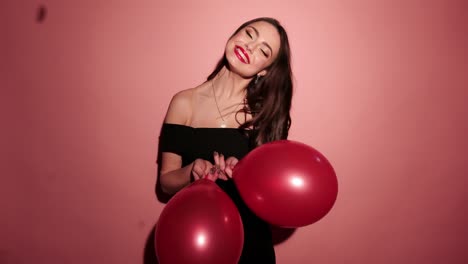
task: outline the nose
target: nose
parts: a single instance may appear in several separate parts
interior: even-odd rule
[[[246,49],[251,53],[254,49],[255,47],[253,42],[249,42],[248,44],[247,42]]]

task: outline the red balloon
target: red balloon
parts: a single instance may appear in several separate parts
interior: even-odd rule
[[[338,189],[338,182],[333,168],[327,159],[319,152],[313,148],[303,143],[287,140],[279,140],[259,146],[239,161],[233,172],[233,179],[241,196],[249,208],[259,217],[271,224],[282,227],[299,227],[311,224],[321,219],[331,210],[336,200]]]
[[[169,201],[161,213],[155,231],[155,250],[160,264],[201,264],[238,263],[242,251],[244,235],[242,222],[237,208],[229,196],[212,181],[207,179],[200,179],[180,191],[173,197]]]

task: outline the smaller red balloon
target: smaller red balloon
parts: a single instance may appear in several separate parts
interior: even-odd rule
[[[217,264],[221,263],[232,264],[238,263],[242,251],[244,235],[242,222],[237,208],[229,196],[212,181],[207,179],[200,179],[186,187],[171,198],[159,217],[155,232],[155,250],[160,264]]]
[[[287,140],[279,140],[259,146],[243,158],[233,170],[233,179],[241,196],[249,208],[258,216],[271,224],[282,227],[299,227],[311,224],[321,219],[331,210],[336,200],[338,189],[338,182],[333,168],[327,159],[319,152],[313,148],[303,143]]]

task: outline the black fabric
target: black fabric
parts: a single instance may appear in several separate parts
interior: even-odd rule
[[[197,128],[181,125],[164,123],[162,127],[159,144],[160,152],[169,152],[177,154],[182,157],[182,167],[192,163],[195,159],[200,158],[214,162],[213,157],[213,152],[216,151],[223,154],[226,158],[232,156],[240,159],[246,155],[250,150],[248,134],[241,130],[233,128]],[[245,204],[242,200],[232,180],[217,180],[216,183],[229,195],[236,205],[239,210],[243,222],[244,230],[244,246],[241,258],[239,262],[241,264],[252,263],[275,264],[275,254],[269,225],[265,222],[257,217]]]

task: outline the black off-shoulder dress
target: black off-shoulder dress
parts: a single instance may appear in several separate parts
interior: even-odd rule
[[[249,137],[241,130],[234,128],[195,128],[183,125],[164,123],[162,127],[159,144],[160,152],[170,152],[182,156],[182,166],[186,166],[198,158],[204,159],[214,163],[213,152],[216,151],[223,154],[226,157],[234,156],[240,160],[243,157],[251,150]],[[216,183],[229,195],[236,205],[240,213],[244,228],[244,245],[241,257],[239,263],[243,264],[250,263],[275,264],[275,253],[269,224],[258,218],[245,204],[241,198],[232,180],[217,180]]]

